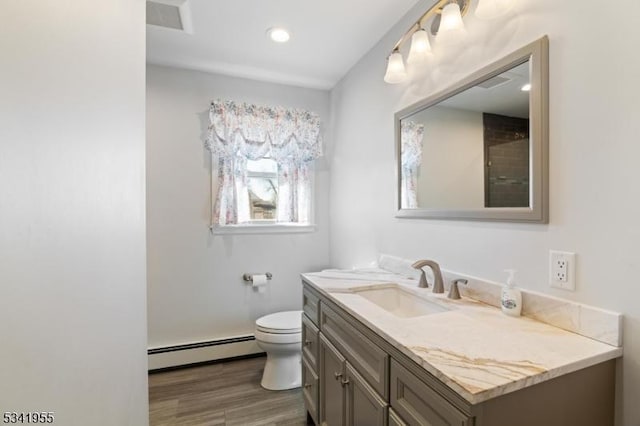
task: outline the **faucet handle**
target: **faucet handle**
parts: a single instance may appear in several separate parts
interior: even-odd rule
[[[449,289],[448,298],[456,300],[461,298],[458,287],[458,283],[465,284],[465,286],[468,282],[468,280],[460,278],[452,281]]]

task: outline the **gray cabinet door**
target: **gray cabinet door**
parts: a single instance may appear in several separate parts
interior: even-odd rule
[[[344,368],[345,359],[321,333],[320,336],[320,408],[319,412],[321,425],[332,426],[340,426],[344,425],[344,395],[342,382],[345,373]]]
[[[344,318],[325,304],[321,302],[320,328],[321,332],[346,358],[378,393],[388,400],[388,375],[389,355],[358,330]]]
[[[408,426],[392,408],[389,408],[389,419],[388,426]]]
[[[303,385],[302,392],[306,409],[316,425],[318,423],[318,401],[319,381],[317,375],[306,359],[303,358],[302,365],[302,381]]]
[[[387,426],[387,412],[388,406],[385,402],[362,377],[354,369],[347,361],[346,364],[346,380],[344,380],[346,401],[345,411],[346,417],[346,425],[351,426]]]
[[[393,408],[402,418],[406,423],[412,426],[470,426],[474,423],[473,419],[458,410],[435,391],[402,366],[392,358],[390,372],[390,401]]]

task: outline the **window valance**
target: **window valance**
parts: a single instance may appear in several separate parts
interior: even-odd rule
[[[322,156],[322,142],[320,130],[320,119],[316,114],[302,110],[279,107],[261,106],[225,100],[216,100],[211,103],[209,114],[209,133],[206,143],[209,150],[220,158],[238,156],[253,160],[269,154],[274,159],[291,163],[300,163],[310,161]]]

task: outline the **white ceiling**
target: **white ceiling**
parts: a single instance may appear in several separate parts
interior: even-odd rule
[[[166,65],[313,88],[328,89],[333,87],[347,72],[418,0],[301,0],[187,0],[193,34],[147,25],[147,63]],[[291,41],[283,44],[275,43],[266,36],[266,29],[275,26],[286,27],[291,33]]]

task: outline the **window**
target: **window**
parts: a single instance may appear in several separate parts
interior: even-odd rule
[[[267,157],[256,160],[247,160],[247,172],[248,184],[250,220],[252,221],[275,222],[277,215],[278,184],[278,178],[277,173],[278,169],[276,161]]]
[[[264,230],[264,225],[302,229],[311,226],[311,210],[313,161],[322,154],[319,117],[311,112],[279,107],[266,107],[228,101],[215,101],[211,103],[209,130],[206,145],[213,157],[212,184],[214,191],[211,226],[213,230],[224,234],[225,229],[254,228],[259,227]]]

